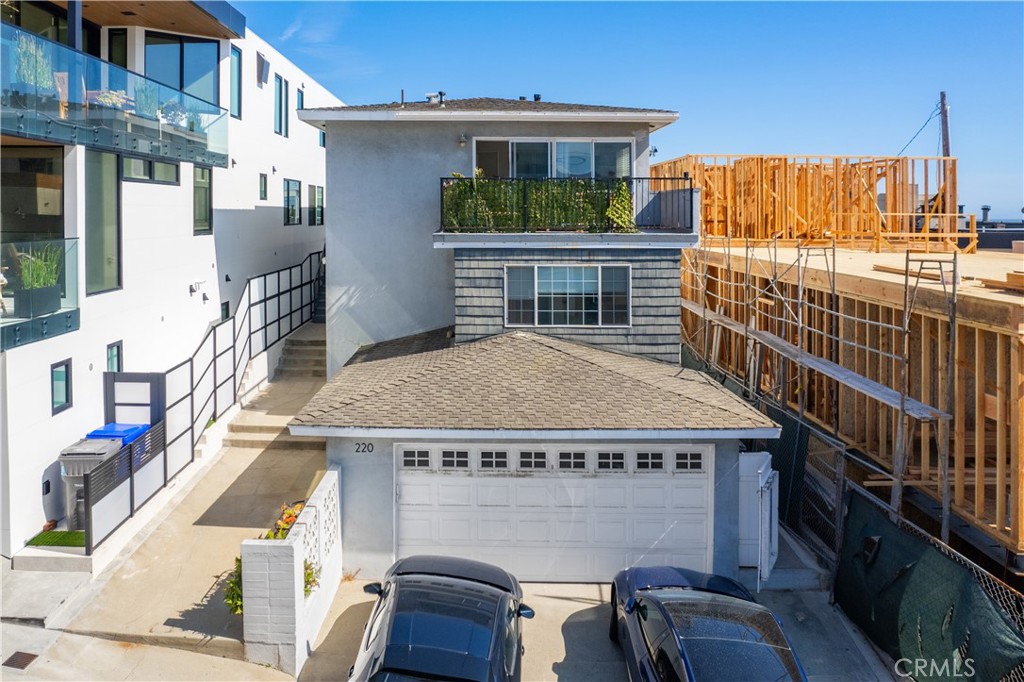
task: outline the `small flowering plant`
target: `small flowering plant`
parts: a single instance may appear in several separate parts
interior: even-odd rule
[[[290,505],[282,504],[280,510],[280,517],[275,523],[274,527],[270,529],[264,539],[285,539],[292,526],[296,521],[298,516],[304,507],[304,502],[300,501]]]

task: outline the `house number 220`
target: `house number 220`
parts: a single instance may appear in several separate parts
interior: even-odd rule
[[[361,442],[357,442],[355,445],[355,453],[372,453],[374,449],[373,443]]]

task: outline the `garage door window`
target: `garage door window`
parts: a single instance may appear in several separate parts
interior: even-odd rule
[[[480,468],[490,470],[508,470],[508,453],[503,451],[481,451]]]
[[[469,455],[468,451],[443,450],[441,460],[441,467],[445,469],[464,469],[469,468]]]
[[[598,471],[625,471],[625,453],[621,452],[598,452],[597,467]]]
[[[560,452],[558,468],[561,470],[586,470],[586,452]]]
[[[675,467],[677,471],[701,471],[703,467],[702,460],[702,453],[698,452],[676,452],[676,458]]]
[[[546,452],[540,451],[527,451],[520,452],[519,467],[522,470],[535,470],[547,468],[547,463]]]
[[[663,453],[659,452],[638,452],[636,456],[636,471],[661,471],[664,467],[664,460]]]
[[[426,450],[405,450],[403,454],[402,462],[403,468],[430,468],[430,453]]]

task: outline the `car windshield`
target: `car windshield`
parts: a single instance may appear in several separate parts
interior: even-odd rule
[[[688,590],[659,592],[659,597],[672,621],[697,680],[749,681],[758,680],[800,680],[801,676],[797,662],[781,629],[770,611],[757,604],[725,596]]]
[[[490,589],[429,579],[405,578],[396,593],[397,599],[388,646],[420,647],[448,651],[483,659],[489,657],[499,599]]]

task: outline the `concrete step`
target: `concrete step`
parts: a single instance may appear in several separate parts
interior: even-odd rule
[[[303,358],[318,358],[325,359],[327,354],[326,347],[294,347],[290,348],[285,348],[282,357]]]
[[[267,423],[237,422],[230,423],[228,427],[229,434],[266,434],[287,435],[287,421],[285,424],[277,423]]]
[[[320,378],[325,377],[327,371],[323,368],[300,368],[284,367],[278,369],[275,378],[302,377],[315,377]]]
[[[294,436],[282,434],[242,434],[234,433],[224,438],[224,446],[228,447],[268,449],[279,450],[326,450],[325,438],[301,436]]]
[[[285,341],[285,348],[296,347],[310,347],[308,346],[326,348],[326,339],[308,339],[289,337]]]
[[[325,368],[325,358],[315,357],[294,357],[290,355],[283,355],[280,361],[281,367],[294,367],[321,368]]]

